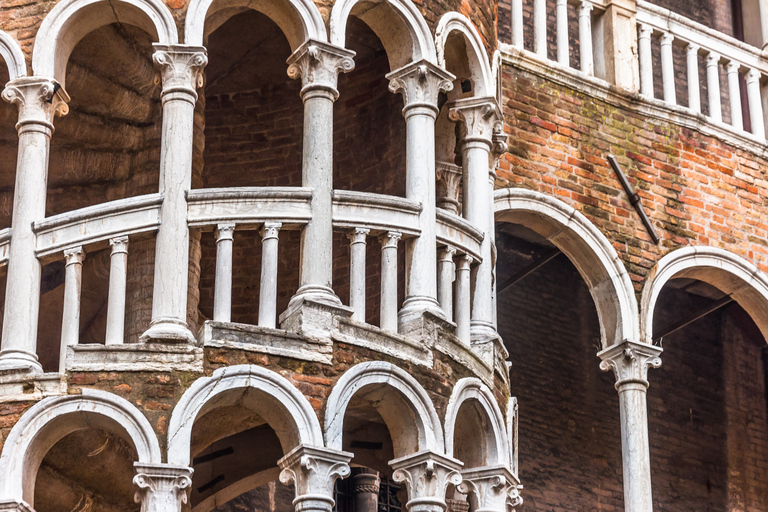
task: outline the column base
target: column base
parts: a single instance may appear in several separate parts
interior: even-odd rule
[[[143,333],[139,339],[139,343],[150,343],[154,342],[161,343],[180,343],[197,344],[196,338],[190,330],[185,322],[170,318],[160,318],[162,319],[153,320],[148,330]]]
[[[430,310],[426,310],[417,315],[409,315],[403,318],[399,318],[398,325],[398,334],[412,338],[418,338],[427,342],[431,347],[434,343],[434,340],[440,339],[446,332],[454,336],[456,332],[456,324],[447,320],[444,316],[439,316]]]
[[[0,374],[11,373],[24,373],[43,374],[43,369],[36,354],[28,351],[16,349],[7,349],[0,351]]]
[[[343,305],[340,299],[335,293],[332,288],[318,285],[302,285],[297,291],[294,296],[290,299],[287,310],[291,310],[296,305],[303,300],[307,300],[318,303],[323,303],[332,306],[343,306]]]
[[[403,332],[400,327],[407,325],[414,320],[420,319],[427,311],[434,317],[448,321],[446,316],[436,299],[428,296],[412,296],[406,298],[401,309],[398,313],[398,320],[399,332]]]
[[[479,355],[489,366],[493,368],[498,355],[501,355],[504,361],[508,355],[500,336],[497,331],[491,323],[476,321],[472,321],[470,329],[470,344],[472,351]],[[502,354],[498,354],[499,350]]]
[[[341,304],[332,304],[307,298],[300,298],[296,302],[290,303],[287,309],[280,315],[279,320],[281,329],[297,333],[312,339],[331,343],[331,331],[338,326],[335,317],[351,318],[353,310]]]

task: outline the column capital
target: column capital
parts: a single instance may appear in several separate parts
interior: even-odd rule
[[[662,347],[625,340],[601,351],[597,354],[601,359],[600,368],[605,371],[613,370],[617,380],[615,387],[620,391],[626,384],[635,384],[648,388],[647,375],[648,367],[658,368],[662,365],[660,355],[663,351]]]
[[[356,227],[351,229],[347,232],[347,236],[351,243],[352,244],[362,243],[365,244],[367,237],[370,233],[370,229],[361,227]]]
[[[464,494],[472,493],[477,501],[476,512],[504,512],[508,503],[513,500],[517,503],[513,506],[518,506],[523,502],[519,495],[519,481],[505,466],[489,466],[461,471],[463,480],[457,489]]]
[[[233,235],[236,228],[236,223],[222,223],[217,225],[216,230],[217,243],[223,240],[233,240]]]
[[[85,258],[86,254],[82,246],[76,246],[64,250],[63,252],[65,259],[66,266],[73,264],[82,264]]]
[[[663,45],[670,45],[674,42],[675,38],[673,34],[669,32],[664,32],[661,37],[660,40],[660,44]]]
[[[457,251],[457,249],[451,246],[444,246],[438,251],[438,255],[439,261],[449,262],[453,263],[453,259]]]
[[[42,124],[53,130],[53,118],[66,115],[70,109],[67,104],[70,100],[69,96],[56,80],[42,77],[22,77],[8,82],[2,93],[2,97],[5,101],[17,105],[19,112],[19,120],[16,126],[20,132],[28,124]]]
[[[686,51],[688,55],[693,54],[698,54],[698,52],[700,48],[701,47],[697,45],[692,43],[688,43],[686,46]]]
[[[720,55],[716,53],[712,52],[709,52],[706,58],[707,65],[709,66],[714,65],[718,65],[720,60]]]
[[[334,102],[338,97],[337,82],[339,73],[352,71],[355,65],[354,60],[355,52],[327,43],[311,39],[304,42],[288,59],[288,76],[293,79],[302,78],[301,94],[303,98],[309,93],[317,91],[328,93]]]
[[[390,231],[380,235],[379,239],[382,247],[382,249],[389,248],[397,248],[398,242],[402,237],[402,233],[397,231]]]
[[[436,118],[438,111],[437,105],[439,92],[450,92],[453,88],[454,76],[441,68],[425,60],[421,60],[407,65],[386,75],[387,80],[389,80],[389,90],[394,93],[399,93],[403,96],[405,105],[403,111],[407,115],[409,110],[419,107],[431,111]]]
[[[457,100],[449,105],[449,117],[452,121],[461,123],[467,135],[463,138],[463,143],[475,141],[485,143],[490,147],[493,143],[494,129],[498,123],[502,122],[501,111],[495,98],[489,97],[471,98]]]
[[[758,70],[753,68],[749,70],[746,74],[746,83],[749,84],[757,82],[759,82],[760,78],[762,77],[762,73]]]
[[[302,445],[301,444],[278,461],[281,471],[279,478],[282,483],[287,485],[293,483],[296,490],[296,498],[293,503],[297,512],[308,510],[316,511],[321,510],[331,511],[334,504],[333,495],[334,484],[337,478],[344,478],[350,474],[349,461],[354,457],[352,453]]]
[[[265,222],[260,232],[263,241],[270,239],[277,239],[279,231],[282,226],[282,222]]]
[[[402,483],[406,486],[408,499],[406,506],[409,512],[425,512],[444,511],[446,507],[445,498],[446,489],[449,484],[457,486],[463,481],[460,471],[463,464],[458,460],[427,450],[425,450],[388,462],[393,471],[393,478],[397,483]]]
[[[731,60],[731,62],[730,60],[726,66],[726,68],[728,73],[738,73],[739,70],[741,66],[737,61]]]
[[[639,33],[638,38],[650,38],[653,32],[653,28],[649,24],[640,22],[636,23],[639,27]]]
[[[133,482],[137,489],[134,499],[137,503],[141,503],[141,512],[180,512],[183,504],[187,503],[188,497],[187,493],[192,483],[191,477],[194,471],[191,467],[175,466],[167,464],[146,464],[138,462],[134,464],[136,472]]]
[[[579,16],[587,16],[591,15],[591,11],[592,11],[594,6],[593,5],[590,1],[586,0],[582,0],[580,4],[579,5]]]
[[[187,100],[193,103],[197,100],[197,89],[203,85],[204,81],[202,72],[208,62],[207,51],[205,47],[184,45],[169,45],[153,44],[154,51],[153,59],[157,72],[155,76],[155,84],[162,87],[163,102],[170,98]]]
[[[109,240],[109,243],[112,248],[111,254],[127,253],[129,244],[129,236],[119,236],[113,238]]]

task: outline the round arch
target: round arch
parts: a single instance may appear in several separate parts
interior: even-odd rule
[[[323,437],[319,421],[307,399],[286,379],[273,371],[254,365],[239,365],[217,369],[211,376],[198,379],[183,395],[175,407],[170,420],[168,434],[168,463],[176,465],[189,466],[192,429],[195,421],[200,415],[215,407],[217,398],[223,393],[235,389],[254,389],[273,401],[271,412],[259,411],[276,432],[284,448],[302,445],[323,447]]]
[[[675,278],[691,278],[706,282],[732,297],[751,317],[765,338],[768,339],[768,277],[750,262],[728,251],[714,247],[698,246],[690,246],[670,252],[660,260],[647,276],[641,298],[640,327],[644,342],[651,343],[653,338],[653,318],[656,305],[660,292],[669,280]]]
[[[477,402],[489,421],[488,429],[483,434],[487,435],[486,445],[487,451],[486,466],[499,465],[509,466],[509,449],[505,424],[501,411],[489,388],[478,379],[473,377],[462,378],[457,382],[450,397],[446,412],[445,425],[445,441],[446,455],[454,458],[454,443],[456,435],[460,408],[469,401]]]
[[[269,17],[278,25],[285,35],[293,52],[309,38],[323,42],[327,41],[327,33],[322,16],[314,2],[310,0],[287,0],[256,2],[251,2],[247,0],[192,0],[187,11],[185,23],[185,44],[200,46],[204,44],[206,35],[214,30],[239,10],[248,8],[255,9]],[[210,24],[206,32],[206,20]]]
[[[412,376],[402,369],[388,362],[377,361],[358,364],[345,372],[335,385],[327,401],[325,417],[325,432],[326,446],[331,449],[342,450],[344,420],[347,407],[354,396],[365,387],[383,385],[392,388],[405,404],[413,418],[413,423],[398,425],[397,433],[405,436],[411,434],[417,436],[418,451],[427,450],[444,453],[444,440],[439,419],[432,402],[424,389]],[[408,414],[402,414],[402,410],[380,411],[380,413],[391,432],[397,423],[409,423]],[[399,457],[409,454],[396,452],[394,456]]]
[[[138,463],[161,464],[161,452],[157,438],[148,420],[138,409],[125,399],[107,392],[87,388],[79,395],[46,398],[30,408],[13,428],[5,442],[0,458],[0,500],[13,500],[33,504],[36,475],[44,456],[62,438],[75,431],[90,428],[101,428],[121,437],[133,444],[138,454]]]
[[[172,15],[162,0],[64,0],[55,6],[45,18],[37,34],[33,51],[32,66],[35,75],[56,78],[64,87],[67,62],[74,48],[83,37],[94,30],[110,23],[119,22],[140,27],[156,38],[156,42],[166,45],[178,44],[178,35],[175,23]]]
[[[437,64],[436,50],[429,27],[414,3],[409,0],[379,0],[372,2],[368,0],[338,0],[332,8],[330,23],[330,43],[346,49],[346,30],[348,18],[359,4],[364,6],[358,17],[374,31],[381,41],[387,53],[391,70],[394,71],[410,63],[425,60],[433,64]]]
[[[474,97],[496,97],[496,89],[494,84],[493,73],[479,33],[470,20],[460,13],[454,12],[448,12],[442,16],[436,30],[435,41],[437,62],[440,67],[446,69],[446,47],[451,36],[457,33],[464,39],[466,47],[466,57],[473,82],[477,87]]]
[[[20,46],[16,40],[4,31],[0,31],[0,55],[4,60],[9,72],[10,80],[14,80],[21,77],[27,76],[27,72],[25,58]]]
[[[495,191],[495,220],[521,224],[548,239],[570,259],[586,282],[596,307],[601,329],[601,341],[604,348],[625,340],[639,340],[638,309],[633,287],[625,266],[608,239],[582,214],[563,202],[539,192],[516,188],[508,188]]]

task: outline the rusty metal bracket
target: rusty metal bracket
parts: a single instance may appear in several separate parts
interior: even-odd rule
[[[620,167],[618,163],[613,155],[608,155],[607,158],[610,165],[613,169],[624,190],[628,197],[630,203],[636,211],[655,245],[659,243],[660,239],[647,215],[644,210],[639,196],[633,189]]]

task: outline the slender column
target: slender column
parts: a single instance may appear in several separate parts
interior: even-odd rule
[[[371,230],[364,228],[354,228],[347,234],[350,241],[350,306],[353,310],[352,319],[361,322],[365,322],[366,312],[366,265],[367,237]]]
[[[511,0],[511,29],[512,45],[521,49],[524,47],[524,38],[523,5],[523,0]]]
[[[462,480],[460,471],[462,465],[460,461],[426,450],[414,454],[390,461],[389,465],[393,470],[393,478],[396,482],[405,484],[408,500],[405,506],[409,512],[442,512],[446,510],[445,494],[448,484],[458,486]]]
[[[547,59],[547,30],[546,7],[546,0],[534,0],[533,5],[533,16],[534,32],[533,36],[534,38],[533,45],[535,54]]]
[[[663,350],[659,347],[625,340],[599,352],[597,356],[601,358],[600,368],[605,371],[612,369],[617,379],[615,386],[619,393],[624,485],[625,512],[652,512],[652,493],[649,449],[646,395],[648,386],[647,371],[649,366],[657,367],[661,365],[660,355]]]
[[[123,236],[110,239],[111,252],[109,285],[105,345],[115,345],[124,343],[125,310],[126,303],[127,265],[129,236]]]
[[[274,328],[276,324],[277,275],[278,269],[278,233],[283,224],[278,222],[266,222],[261,230],[262,240],[262,253],[261,272],[259,296],[259,308],[258,325],[262,327]]]
[[[672,44],[674,40],[674,36],[670,33],[664,33],[661,38],[660,47],[661,45],[661,53],[662,75],[664,101],[674,105],[676,104],[676,98],[674,68],[673,51]]]
[[[591,76],[594,75],[594,64],[592,38],[591,13],[594,5],[588,0],[582,0],[579,6],[578,18],[579,24],[580,65],[581,71]]]
[[[697,113],[701,112],[700,92],[698,55],[699,47],[690,43],[686,47],[687,61],[688,102],[690,109]]]
[[[468,255],[460,255],[456,273],[456,297],[454,318],[457,325],[456,335],[465,345],[470,345],[471,333],[471,304],[470,281],[470,268],[473,258]]]
[[[354,52],[315,40],[308,40],[297,49],[289,59],[288,75],[295,79],[300,77],[302,81],[301,97],[304,104],[304,123],[302,173],[302,185],[312,189],[311,209],[312,218],[302,232],[301,247],[300,286],[290,302],[290,307],[305,299],[309,299],[340,306],[341,302],[332,289],[333,241],[332,210],[333,178],[333,104],[338,97],[337,80],[339,73],[351,71],[354,67]]]
[[[653,81],[653,63],[651,43],[652,28],[646,24],[638,23],[639,27],[638,44],[640,72],[640,94],[647,98],[654,98]]]
[[[378,498],[380,486],[380,478],[378,472],[370,470],[361,470],[352,476],[352,491],[354,498],[354,508],[355,512],[377,512],[378,508]]]
[[[217,252],[214,297],[214,307],[213,320],[219,322],[231,322],[232,278],[233,236],[236,225],[232,223],[218,224],[216,233],[217,239]]]
[[[406,246],[406,296],[398,321],[403,325],[422,316],[426,310],[443,317],[437,301],[436,244],[435,122],[438,112],[437,104],[439,92],[452,90],[454,76],[426,61],[420,61],[406,66],[387,75],[390,91],[402,93],[405,105],[403,111],[406,122],[406,197],[422,204],[419,219],[420,235],[409,240]]]
[[[382,249],[380,299],[380,328],[386,331],[397,332],[397,281],[398,277],[397,266],[397,244],[401,237],[401,233],[392,231],[387,233],[380,238]]]
[[[755,69],[751,69],[746,76],[746,80],[749,108],[752,129],[752,133],[761,139],[765,139],[765,133],[764,114],[762,106],[762,102],[760,84],[761,73]]]
[[[486,467],[476,468],[461,471],[463,481],[458,488],[464,494],[473,494],[477,503],[476,512],[507,512],[507,505],[511,496],[517,494],[519,483],[513,474],[505,466],[490,466]]]
[[[490,174],[489,160],[493,142],[493,126],[503,118],[494,98],[471,98],[457,101],[451,106],[449,113],[450,118],[461,123],[462,132],[466,134],[461,141],[465,176],[463,203],[464,217],[484,234],[481,249],[482,262],[474,268],[474,289],[472,294],[471,341],[485,341],[498,337],[494,328],[493,297],[493,230],[492,219],[493,189],[489,180]]]
[[[282,483],[287,485],[292,483],[295,487],[296,495],[293,504],[296,512],[331,512],[334,506],[333,493],[334,485],[337,478],[344,478],[350,474],[350,468],[348,464],[352,457],[352,453],[300,445],[294,449],[278,461],[281,471],[279,479]]]
[[[569,54],[568,21],[568,17],[567,0],[556,0],[556,19],[557,55],[558,63],[569,68]]]
[[[167,464],[150,464],[134,462],[136,474],[133,480],[134,485],[137,489],[134,498],[136,502],[141,504],[141,512],[181,512],[182,506],[188,502],[188,493],[192,484],[191,476],[195,470],[188,467],[174,466]]]
[[[195,338],[187,324],[188,267],[189,263],[189,229],[187,223],[187,208],[186,193],[191,188],[194,112],[197,95],[196,89],[203,84],[202,70],[207,63],[206,48],[182,45],[167,46],[155,44],[154,62],[158,70],[157,83],[163,83],[161,94],[163,113],[159,182],[159,190],[164,196],[156,242],[152,316],[150,328],[140,336],[140,342],[178,342],[195,343]]]
[[[707,57],[706,61],[708,93],[709,115],[714,122],[722,122],[720,89],[719,74],[719,63],[720,57],[717,53],[710,52]]]
[[[741,92],[739,82],[739,72],[740,64],[735,61],[731,61],[726,65],[727,75],[727,80],[728,84],[732,126],[739,130],[743,130],[743,123],[741,101]]]
[[[59,372],[63,373],[65,369],[66,347],[77,345],[79,341],[80,321],[81,288],[82,278],[82,265],[85,258],[85,253],[82,247],[78,246],[64,251],[65,261],[65,283],[63,307]]]
[[[0,350],[0,370],[25,369],[36,372],[43,372],[36,354],[38,320],[40,300],[41,265],[35,254],[36,238],[32,228],[33,222],[45,219],[46,188],[50,139],[54,131],[53,116],[66,114],[68,97],[55,81],[38,77],[27,77],[14,80],[8,83],[2,93],[3,99],[18,106],[19,116],[16,127],[19,137],[12,220],[5,302]]]
[[[453,283],[455,279],[455,267],[453,259],[456,253],[456,249],[451,247],[444,247],[439,251],[438,270],[439,277],[438,286],[438,301],[448,320],[453,320]]]

